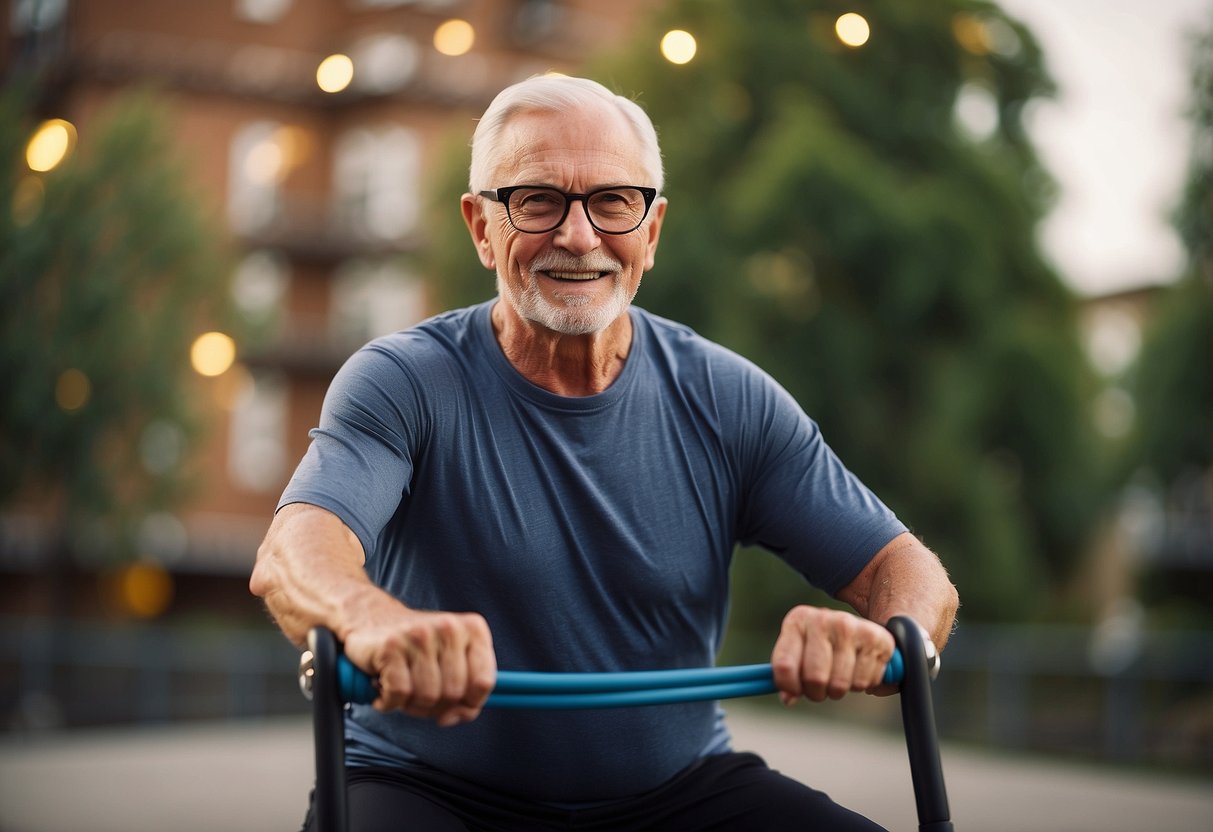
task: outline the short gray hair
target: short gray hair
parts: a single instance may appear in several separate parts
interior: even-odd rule
[[[535,76],[505,88],[492,101],[479,121],[471,141],[471,161],[469,173],[469,187],[472,194],[490,187],[489,177],[496,161],[494,154],[503,131],[510,118],[521,112],[557,112],[605,102],[615,106],[633,128],[643,148],[645,167],[653,178],[652,187],[662,189],[664,174],[656,130],[646,112],[635,101],[614,93],[593,80],[552,74]]]

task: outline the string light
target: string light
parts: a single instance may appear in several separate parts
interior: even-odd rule
[[[236,347],[232,338],[224,333],[211,331],[200,335],[193,343],[191,350],[191,363],[195,371],[204,376],[211,377],[219,376],[226,372],[235,361]]]
[[[48,172],[58,166],[67,156],[74,146],[77,135],[74,125],[62,119],[51,119],[42,123],[28,142],[26,149],[26,161],[31,170],[37,172]]]
[[[321,90],[330,94],[340,92],[347,88],[353,80],[354,72],[353,61],[346,55],[338,53],[326,57],[319,65],[316,72],[316,81]]]
[[[835,31],[838,38],[844,45],[854,48],[862,46],[868,42],[870,35],[870,27],[868,22],[862,15],[852,12],[841,15],[835,22]]]
[[[663,57],[669,62],[680,65],[689,63],[694,57],[697,51],[697,43],[693,35],[683,30],[671,30],[664,35],[661,41],[660,47]]]
[[[461,19],[452,19],[444,22],[435,30],[433,41],[435,49],[444,55],[453,56],[460,56],[470,51],[475,41],[475,30],[469,22]]]

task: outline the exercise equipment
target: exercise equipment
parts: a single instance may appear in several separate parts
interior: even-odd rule
[[[561,709],[625,707],[732,698],[773,693],[775,687],[770,663],[740,666],[608,673],[552,673],[501,670],[485,707]],[[347,703],[370,704],[378,695],[372,679],[346,659],[332,631],[317,627],[309,633],[308,646],[300,661],[299,681],[302,692],[312,701],[316,775],[314,810],[320,832],[345,832],[347,824],[344,754],[344,709]],[[887,624],[898,646],[882,677],[885,684],[898,684],[903,723],[920,832],[952,832],[929,685],[941,666],[934,646],[912,619],[898,616]]]

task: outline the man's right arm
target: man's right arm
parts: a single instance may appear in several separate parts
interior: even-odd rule
[[[378,680],[380,695],[374,706],[383,711],[400,709],[415,716],[433,718],[441,725],[453,725],[476,718],[495,682],[496,666],[490,631],[483,617],[474,613],[425,612],[411,609],[370,582],[364,570],[364,554],[358,537],[335,515],[316,506],[300,503],[284,506],[275,517],[258,553],[249,589],[262,599],[286,636],[301,646],[310,628],[323,624],[333,630],[351,661]]]

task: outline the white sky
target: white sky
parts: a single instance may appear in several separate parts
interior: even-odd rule
[[[1047,66],[1059,89],[1057,98],[1041,104],[1028,123],[1042,160],[1062,188],[1058,203],[1041,228],[1041,245],[1064,278],[1082,294],[1100,294],[1174,279],[1183,270],[1185,254],[1168,218],[1178,201],[1186,174],[1190,134],[1184,114],[1189,94],[1190,37],[1213,26],[1213,0],[1000,0],[1004,11],[1028,25],[1044,48]]]

